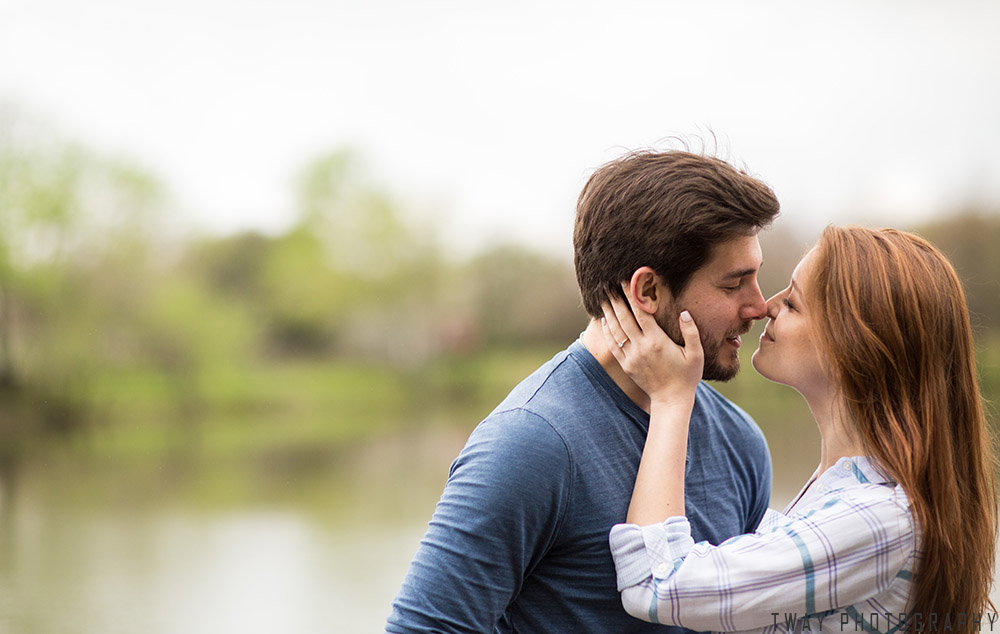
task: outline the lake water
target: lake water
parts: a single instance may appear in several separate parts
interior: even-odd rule
[[[252,474],[258,492],[220,502],[209,492],[220,478],[209,469],[178,475],[175,468],[162,468],[160,477],[151,477],[149,469],[103,465],[94,469],[64,460],[25,466],[0,489],[0,634],[99,633],[103,634],[338,633],[381,632],[391,603],[429,519],[452,457],[460,448],[468,431],[432,430],[375,440],[312,470],[308,477],[274,470]],[[180,494],[177,489],[202,491],[201,495]]]
[[[303,516],[277,512],[248,511],[208,517],[179,513],[163,513],[141,518],[99,516],[79,517],[42,527],[40,517],[28,518],[15,530],[16,553],[7,544],[0,581],[0,631],[7,633],[55,633],[60,632],[216,634],[221,633],[340,633],[381,631],[390,602],[422,530],[422,526],[379,528],[365,532],[318,527]]]
[[[219,504],[174,495],[169,487],[136,485],[126,471],[109,480],[107,474],[42,464],[23,471],[0,503],[0,633],[46,634],[88,632],[107,634],[332,633],[343,634],[380,632],[391,603],[430,516],[452,458],[464,441],[465,431],[432,431],[383,439],[366,445],[307,483],[292,478],[287,484],[330,490],[330,509],[315,501],[288,503],[270,487],[270,495]],[[798,486],[798,480],[783,489],[775,504],[785,501]],[[291,489],[285,497],[300,499]]]

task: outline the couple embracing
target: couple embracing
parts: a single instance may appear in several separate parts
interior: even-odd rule
[[[756,281],[763,259],[757,235],[774,220],[780,207],[770,187],[723,161],[682,151],[632,153],[597,169],[580,194],[574,231],[575,269],[589,323],[580,338],[524,380],[474,431],[450,470],[448,482],[390,613],[385,632],[610,634],[679,631],[969,631],[987,610],[997,526],[993,455],[978,385],[969,317],[961,284],[947,259],[927,241],[907,232],[829,226],[792,272],[789,286],[766,301]],[[772,468],[764,436],[750,417],[703,381],[727,381],[738,373],[741,336],[761,319],[768,319],[752,364],[763,377],[796,389],[807,402],[822,438],[817,470],[784,511],[768,509]]]

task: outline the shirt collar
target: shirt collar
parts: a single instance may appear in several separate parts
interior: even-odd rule
[[[851,456],[841,458],[832,466],[819,476],[818,481],[830,488],[837,488],[859,484],[874,484],[891,485],[896,483],[884,474],[869,456]]]
[[[649,414],[636,405],[614,381],[584,344],[581,336],[568,347],[570,357],[576,360],[587,376],[591,379],[592,383],[600,388],[616,405],[622,411],[632,418],[640,422],[643,427],[648,427],[649,419]]]

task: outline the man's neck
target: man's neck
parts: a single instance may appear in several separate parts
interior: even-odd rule
[[[650,401],[648,395],[626,374],[609,349],[605,340],[600,320],[592,318],[581,337],[584,345],[616,384],[639,407],[648,412]]]

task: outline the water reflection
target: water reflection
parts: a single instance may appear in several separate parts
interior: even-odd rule
[[[300,515],[254,511],[217,517],[201,517],[172,513],[143,518],[95,517],[41,527],[31,522],[20,523],[16,534],[17,550],[4,559],[0,582],[0,632],[63,632],[262,633],[369,632],[381,629],[391,598],[415,546],[418,529],[332,530],[316,526]]]
[[[53,469],[23,471],[14,496],[5,500],[0,535],[0,632],[42,634],[68,632],[195,634],[221,632],[314,634],[382,631],[384,619],[433,508],[452,456],[464,440],[465,431],[436,431],[419,437],[384,439],[357,452],[341,469],[321,475],[319,486],[337,494],[329,497],[347,506],[332,514],[321,508],[259,503],[217,508],[187,504],[170,497],[116,503],[102,480],[94,488],[80,484],[94,474]],[[105,495],[78,496],[79,490],[102,490]],[[785,485],[783,496],[791,496],[799,481]]]
[[[71,632],[191,634],[229,632],[252,633],[343,633],[380,631],[446,477],[448,463],[468,432],[459,430],[433,430],[418,437],[395,436],[370,443],[305,478],[272,473],[288,490],[277,496],[277,482],[260,486],[261,496],[225,506],[187,499],[175,490],[180,487],[211,488],[219,476],[204,470],[192,475],[152,477],[144,471],[88,469],[75,465],[25,467],[18,472],[17,485],[0,503],[0,632],[41,634]]]

